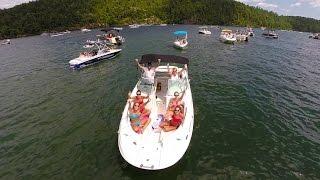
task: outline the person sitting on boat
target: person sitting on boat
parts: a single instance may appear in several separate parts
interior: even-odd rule
[[[175,108],[178,107],[182,109],[183,109],[184,105],[182,101],[183,97],[184,97],[185,91],[183,91],[181,95],[182,96],[179,96],[179,92],[174,92],[174,98],[171,98],[169,102],[169,103],[165,117],[167,119],[171,119],[169,118],[173,115],[174,111]]]
[[[148,94],[148,96],[142,96],[141,94],[141,90],[137,90],[136,95],[136,96],[131,97],[130,94],[131,96],[131,92],[128,93],[128,100],[133,99],[134,104],[135,103],[139,103],[140,107],[141,113],[150,114],[150,111],[147,109],[145,107],[144,99],[148,99],[148,103],[150,99]]]
[[[147,67],[142,67],[144,66],[140,65],[138,59],[136,59],[137,64],[139,68],[143,69],[144,73],[143,72],[143,76],[147,81],[147,83],[152,84],[154,84],[154,80],[155,72],[156,68],[160,65],[161,60],[159,58],[158,61],[158,65],[156,67],[152,67],[152,66],[151,62],[149,62]]]
[[[150,122],[150,119],[148,114],[143,114],[145,113],[141,112],[140,104],[137,102],[136,101],[133,105],[133,106],[129,111],[129,116],[131,124],[131,125],[133,129],[136,133],[142,134],[143,132]]]
[[[170,65],[167,65],[169,76],[170,74],[171,80],[179,80],[180,77],[181,79],[183,71],[186,71],[187,69],[187,64],[185,64],[184,69],[182,69],[179,73],[177,69],[178,68],[172,68],[170,71],[169,66]]]
[[[184,114],[182,112],[181,107],[177,106],[176,108],[175,106],[174,112],[171,116],[169,120],[163,121],[160,125],[161,128],[166,132],[173,131],[171,130],[176,130],[182,123],[184,119]]]

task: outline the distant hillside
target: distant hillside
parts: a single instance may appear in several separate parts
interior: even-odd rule
[[[291,29],[301,31],[320,32],[320,21],[311,18],[279,16],[273,12],[269,12],[265,10],[248,6],[233,0],[39,0],[29,3],[20,5],[10,9],[0,10],[0,38],[10,38],[29,35],[41,34],[42,32],[61,31],[67,29],[71,30],[83,27],[95,27],[109,25],[125,25],[133,23],[168,23],[201,24],[232,25],[276,28],[281,29]]]

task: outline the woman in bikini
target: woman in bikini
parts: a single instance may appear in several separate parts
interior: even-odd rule
[[[185,91],[183,91],[180,97],[178,92],[174,92],[174,98],[170,99],[169,104],[167,110],[167,112],[165,116],[166,119],[171,119],[169,118],[173,115],[174,111],[175,108],[178,107],[182,109],[183,109],[184,104],[183,104],[182,100],[185,93]]]
[[[177,69],[178,68],[175,68],[169,69],[169,65],[168,67],[167,65],[169,76],[170,74],[171,80],[177,80],[181,78],[182,76],[183,71],[187,70],[187,66],[186,63],[184,67],[179,73]]]
[[[144,133],[143,132],[150,122],[150,119],[148,114],[144,114],[141,110],[140,106],[142,106],[137,102],[136,101],[133,105],[133,106],[129,111],[130,114],[129,115],[132,128],[136,133],[140,134]]]
[[[141,92],[142,91],[138,90],[137,89],[136,96],[132,97],[130,96],[131,94],[131,92],[128,93],[128,100],[133,99],[134,104],[135,102],[139,103],[140,107],[141,113],[148,114],[150,114],[150,110],[149,110],[145,108],[145,104],[148,104],[143,102],[145,101],[143,100],[148,99],[148,103],[149,101],[149,96],[143,96],[142,97]]]

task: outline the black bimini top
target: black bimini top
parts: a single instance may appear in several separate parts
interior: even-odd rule
[[[144,54],[139,62],[141,64],[154,63],[158,62],[158,58],[159,59],[162,61],[160,62],[171,63],[187,64],[188,66],[190,60],[184,57],[172,55],[168,55],[152,54],[145,54],[145,56]]]

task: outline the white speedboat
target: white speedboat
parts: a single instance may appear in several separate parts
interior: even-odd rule
[[[61,33],[66,34],[70,34],[72,32],[68,30],[65,31]]]
[[[112,28],[119,31],[123,30],[123,27],[114,27]]]
[[[174,35],[176,35],[176,40],[174,42],[174,47],[179,49],[183,49],[187,48],[188,43],[187,38],[187,32],[185,31],[178,31],[174,32]]]
[[[135,28],[139,28],[141,26],[137,24],[133,24],[128,26],[130,27],[128,28],[133,28],[131,29]]]
[[[199,30],[199,34],[211,35],[211,31],[208,30],[208,27],[204,26],[203,27],[199,27],[200,29]]]
[[[106,28],[108,29],[104,29],[100,30],[106,32],[106,34],[104,34],[104,39],[102,39],[107,41],[107,43],[115,45],[121,45],[125,42],[125,38],[121,36],[119,30],[117,30],[113,28]]]
[[[90,32],[92,30],[84,28],[80,30],[82,31],[80,32],[85,32],[83,33],[87,32]]]
[[[7,40],[3,40],[1,44],[2,45],[7,45],[11,44],[11,40],[9,39],[5,39]]]
[[[63,36],[65,34],[63,33],[54,33],[50,35],[50,37],[54,37]]]
[[[97,63],[105,59],[109,59],[113,58],[120,53],[122,49],[114,49],[107,46],[101,43],[102,44],[95,43],[96,48],[91,51],[87,52],[82,52],[79,57],[69,61],[69,64],[71,68],[75,69],[79,69],[89,65]]]
[[[247,28],[247,30],[248,36],[249,36],[253,37],[254,35],[253,29],[251,28]]]
[[[236,34],[236,38],[238,42],[242,42],[247,41],[245,42],[249,41],[249,37],[248,33],[238,32]]]
[[[178,66],[171,66],[166,66],[158,66],[155,71],[155,84],[144,84],[143,79],[140,79],[133,90],[131,96],[135,95],[138,89],[142,91],[142,95],[149,95],[150,101],[146,106],[151,112],[149,117],[151,121],[142,134],[138,134],[132,129],[129,114],[129,109],[132,103],[128,102],[125,106],[121,119],[118,132],[118,142],[119,150],[123,158],[130,164],[138,168],[149,170],[158,170],[167,168],[177,163],[183,156],[187,150],[192,136],[194,120],[194,113],[192,95],[187,71],[184,72],[182,78],[177,80],[171,80],[168,74],[168,67],[173,68]],[[176,91],[180,93],[184,91],[185,93],[182,100],[184,104],[184,111],[185,117],[181,125],[175,130],[169,132],[165,132],[160,129],[159,126],[161,119],[165,114],[170,100]],[[146,64],[149,62],[157,62],[160,58],[162,63],[188,64],[189,60],[186,58],[178,56],[164,55],[149,54],[147,55],[143,55],[139,63],[142,64]],[[177,69],[181,70],[182,68]]]
[[[167,26],[167,24],[161,24],[158,26]]]
[[[268,31],[263,33],[262,35],[266,37],[264,38],[273,39],[278,39],[279,36],[277,36],[279,35],[274,32],[276,31],[272,31],[268,30]]]
[[[225,29],[221,31],[220,37],[220,41],[227,44],[233,44],[237,41],[236,36],[232,31],[233,30],[229,30]]]

